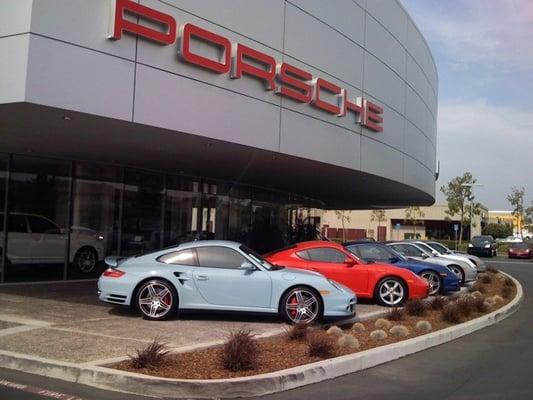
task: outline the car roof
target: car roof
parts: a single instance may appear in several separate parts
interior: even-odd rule
[[[359,241],[348,241],[343,243],[343,246],[348,246],[362,244],[375,244],[383,246],[385,243],[378,241],[361,240]]]
[[[343,246],[337,242],[327,241],[313,240],[315,241],[310,241],[300,242],[289,248],[293,248],[304,249],[310,248],[317,247],[327,247],[341,249],[343,248]]]

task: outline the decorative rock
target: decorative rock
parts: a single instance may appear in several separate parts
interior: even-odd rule
[[[417,321],[416,328],[417,330],[427,332],[432,331],[433,328],[432,327],[431,323],[428,321],[423,320],[418,322]]]
[[[342,349],[351,350],[355,350],[359,349],[360,345],[358,340],[353,336],[349,334],[343,334],[338,340],[337,342],[338,346]]]
[[[407,327],[403,325],[394,325],[389,331],[390,334],[399,337],[405,337],[409,335],[409,331]]]
[[[343,333],[342,329],[336,326],[332,326],[325,332],[329,335],[340,337],[344,334]]]
[[[496,304],[495,300],[492,298],[490,297],[485,299],[484,304],[487,306],[485,307],[491,308]]]
[[[351,329],[353,332],[358,333],[366,331],[366,329],[365,325],[359,322],[358,322],[354,324]]]
[[[479,291],[475,291],[471,293],[471,296],[474,298],[479,298],[483,297],[483,294]]]
[[[500,273],[499,273],[497,274],[496,275],[496,279],[500,280],[501,281],[505,279],[506,277],[506,276]]]
[[[383,340],[387,338],[388,336],[386,332],[383,330],[379,329],[371,332],[369,336],[370,336],[371,339],[376,340]]]
[[[386,319],[380,318],[375,321],[374,326],[379,329],[383,329],[388,330],[392,325],[392,323]]]

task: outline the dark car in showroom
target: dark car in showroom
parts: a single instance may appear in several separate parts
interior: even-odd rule
[[[520,242],[522,243],[512,243],[508,250],[508,258],[522,258],[529,259],[533,257],[533,250],[529,244],[524,242]]]
[[[467,251],[469,255],[470,254],[480,256],[492,257],[497,255],[497,244],[494,238],[490,235],[480,235],[473,237],[468,245]]]

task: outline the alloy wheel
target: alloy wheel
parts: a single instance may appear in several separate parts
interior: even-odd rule
[[[79,251],[77,255],[77,265],[79,270],[84,273],[89,273],[95,268],[96,264],[96,257],[94,253],[91,249],[85,249]]]
[[[288,295],[285,305],[286,314],[293,323],[300,324],[307,324],[313,322],[318,316],[320,309],[319,301],[316,297],[315,294],[310,291],[303,289],[296,289]]]
[[[378,293],[380,298],[383,303],[389,306],[394,306],[399,304],[403,301],[405,294],[405,290],[402,284],[398,281],[394,279],[387,279],[382,282],[379,287]]]
[[[162,282],[156,281],[148,282],[148,283],[141,287],[138,298],[138,306],[142,313],[151,318],[156,319],[164,318],[172,308],[174,300],[170,288]]]
[[[461,281],[462,282],[463,277],[463,273],[460,267],[459,267],[455,265],[450,265],[449,268]]]
[[[420,274],[420,276],[426,280],[427,280],[430,285],[430,288],[429,295],[434,295],[439,293],[440,291],[441,286],[441,282],[440,278],[438,274],[432,271],[425,271]]]

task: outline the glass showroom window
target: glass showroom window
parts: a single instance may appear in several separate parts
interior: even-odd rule
[[[122,240],[121,255],[127,256],[144,253],[156,250],[162,247],[162,243],[163,195],[163,175],[152,174],[140,171],[126,169],[125,173],[123,203],[122,229],[121,242]]]
[[[4,216],[5,208],[5,201],[7,178],[7,165],[8,167],[7,155],[0,154],[0,282],[4,281],[4,254],[3,250],[6,244],[5,242],[6,238],[4,232],[4,226],[5,220]]]
[[[230,209],[229,216],[228,239],[240,242],[249,245],[250,232],[251,228],[251,193],[249,188],[242,186],[233,186],[230,191],[229,204]]]
[[[73,257],[68,270],[67,279],[94,278],[99,276],[105,268],[104,257],[108,255],[118,255],[118,240],[120,225],[120,208],[122,189],[122,170],[116,167],[94,164],[76,163],[74,170],[75,181],[73,185],[71,233],[70,240],[70,253]]]
[[[7,264],[5,270],[5,280],[10,282],[17,281],[58,280],[64,278],[65,259],[67,252],[67,232],[69,213],[70,172],[71,167],[70,163],[61,161],[20,156],[13,156],[12,160],[9,187],[9,196],[7,228]]]
[[[165,216],[164,221],[165,225],[164,236],[164,246],[166,247],[195,239],[198,220],[198,210],[200,198],[199,191],[199,182],[186,178],[174,176],[167,177],[166,190]]]

